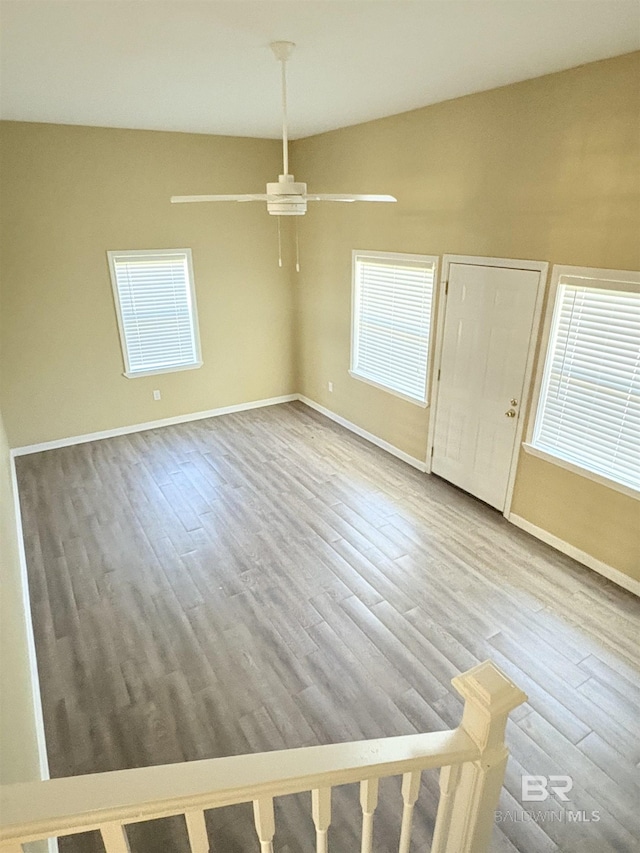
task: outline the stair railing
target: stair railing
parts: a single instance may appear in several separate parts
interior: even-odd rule
[[[485,853],[488,848],[508,755],[504,737],[508,714],[528,697],[488,660],[451,681],[465,701],[461,725],[454,730],[220,758],[11,785],[0,788],[0,853],[22,853],[24,843],[99,830],[107,853],[130,853],[126,825],[184,814],[191,853],[210,853],[204,811],[252,801],[255,826],[261,853],[273,853],[275,829],[274,797],[310,791],[317,853],[329,853],[328,831],[331,821],[331,787],[359,781],[362,816],[361,853],[372,853],[379,779],[402,774],[402,817],[398,853],[410,853],[413,814],[423,770],[440,768],[440,796],[431,853]]]

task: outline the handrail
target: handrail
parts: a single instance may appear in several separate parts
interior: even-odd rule
[[[433,845],[433,853],[479,853],[492,823],[495,804],[502,782],[507,753],[503,742],[507,713],[527,698],[495,665],[488,661],[452,680],[455,688],[466,700],[461,726],[454,730],[202,760],[11,785],[0,787],[0,851],[19,851],[23,843],[99,829],[122,839],[124,825],[182,814],[192,815],[203,810],[253,801],[258,831],[266,833],[268,851],[273,797],[313,790],[318,832],[326,839],[331,802],[319,794],[337,785],[362,781],[365,801],[372,800],[370,781],[402,774],[406,816],[402,822],[408,844],[412,811],[420,781],[420,771],[440,767],[442,795]],[[126,846],[111,841],[106,850],[127,850]],[[447,841],[455,824],[456,842]]]
[[[352,742],[202,760],[11,785],[0,788],[0,841],[20,839],[25,842],[62,834],[73,834],[91,830],[109,822],[133,823],[181,814],[187,809],[207,809],[248,802],[264,797],[298,793],[322,787],[329,782],[333,786],[359,781],[365,778],[379,778],[474,760],[480,756],[480,750],[463,730],[456,730]]]

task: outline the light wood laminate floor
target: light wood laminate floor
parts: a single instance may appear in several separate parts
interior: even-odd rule
[[[640,675],[638,645],[640,619],[638,599],[507,523],[499,514],[441,480],[423,475],[297,402],[40,453],[16,459],[51,773],[59,776],[453,727],[460,722],[461,704],[449,679],[484,659],[491,658],[529,694],[529,702],[515,712],[506,732],[511,753],[493,849],[498,853],[627,853],[640,849],[639,736]],[[257,849],[248,806],[208,814],[212,852],[238,853]],[[565,810],[555,799],[527,806],[553,815],[540,824],[522,817],[521,774],[569,774],[575,783]],[[289,853],[310,849],[309,797],[298,796],[279,804],[276,850]],[[331,851],[348,853],[358,849],[358,794],[349,787],[336,792]],[[131,831],[133,852],[184,851],[184,828],[179,818]],[[395,780],[384,784],[376,824],[377,852],[397,850],[400,787]],[[437,775],[424,773],[412,851],[427,851],[437,802]],[[87,834],[60,846],[63,851],[98,851],[102,846]],[[600,814],[597,822],[567,823],[566,809]]]

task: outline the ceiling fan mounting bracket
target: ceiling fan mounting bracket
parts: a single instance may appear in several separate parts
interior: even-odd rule
[[[295,43],[286,41],[275,41],[270,44],[271,49],[278,61],[285,62],[289,59],[295,47]]]

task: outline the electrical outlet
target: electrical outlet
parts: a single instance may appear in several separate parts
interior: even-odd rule
[[[328,390],[329,392],[333,392],[333,383],[334,382],[330,381],[328,383]]]
[[[155,401],[159,401],[161,398],[161,394],[160,390],[157,390],[157,389],[153,391],[153,398]]]

